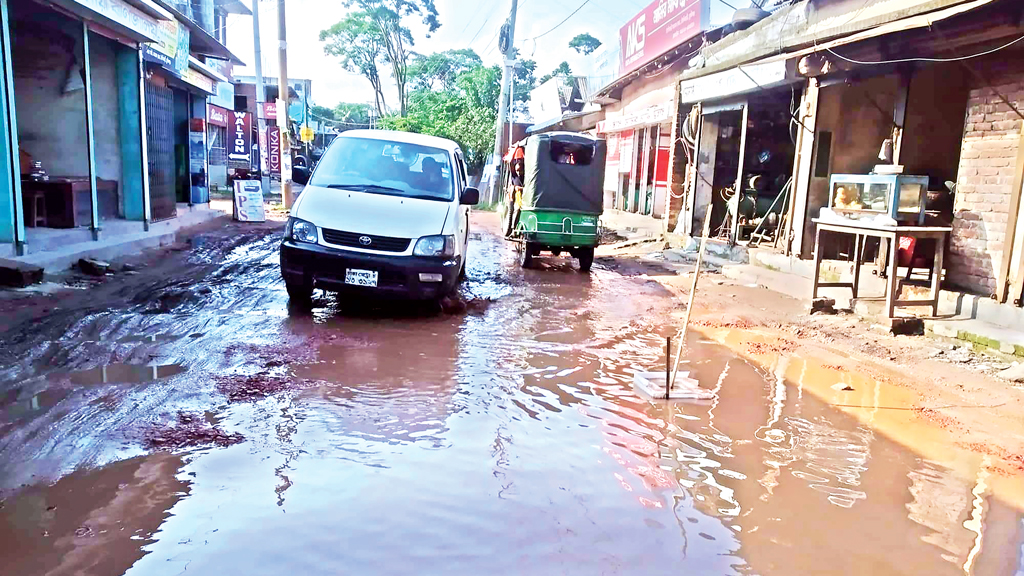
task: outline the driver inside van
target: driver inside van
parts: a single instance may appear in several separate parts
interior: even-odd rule
[[[446,184],[441,165],[435,158],[427,157],[422,160],[423,188],[432,192],[445,192]]]

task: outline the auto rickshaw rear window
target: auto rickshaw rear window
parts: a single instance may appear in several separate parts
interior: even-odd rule
[[[575,143],[552,141],[550,148],[551,160],[556,163],[560,164],[577,165],[590,165],[593,159],[595,152],[594,146]]]

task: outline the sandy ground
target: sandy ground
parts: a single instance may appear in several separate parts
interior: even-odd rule
[[[803,301],[760,287],[741,285],[712,271],[705,271],[700,280],[691,328],[706,337],[726,345],[765,369],[776,366],[781,358],[798,357],[814,365],[815,378],[823,380],[823,399],[839,406],[856,404],[849,399],[857,392],[833,385],[854,380],[883,387],[879,394],[898,400],[898,405],[889,407],[891,412],[904,412],[892,427],[895,439],[917,450],[934,439],[932,434],[947,436],[954,443],[997,459],[998,472],[1005,476],[1024,474],[1024,386],[993,377],[990,370],[1011,360],[972,353],[960,343],[926,336],[892,336],[885,328],[850,313],[810,315],[809,300]],[[674,293],[683,307],[689,296],[693,266],[652,261],[650,246],[635,246],[617,250],[607,245],[600,250],[598,262],[624,274],[646,275]],[[917,431],[911,424],[923,422],[938,430]],[[873,403],[859,404],[871,409]]]

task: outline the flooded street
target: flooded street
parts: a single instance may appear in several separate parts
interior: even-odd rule
[[[935,445],[949,460],[940,462],[868,424],[870,418],[831,406],[806,388],[804,359],[783,355],[767,370],[694,332],[688,340],[687,369],[718,397],[713,403],[668,403],[640,398],[631,387],[634,372],[663,370],[665,337],[673,334],[685,308],[650,275],[626,275],[606,257],[588,277],[561,259],[546,259],[539,270],[519,270],[512,248],[489,229],[496,224],[484,215],[471,239],[465,311],[443,313],[415,307],[381,308],[318,294],[311,311],[290,307],[277,264],[278,229],[193,239],[191,250],[173,253],[125,286],[108,285],[91,307],[81,294],[56,303],[44,318],[5,326],[0,383],[0,563],[2,574],[491,574],[1016,574],[1024,570],[1024,516],[1018,508],[1021,479],[998,479],[984,466],[951,466],[949,461],[971,458],[955,446]],[[876,401],[869,411],[898,409]]]

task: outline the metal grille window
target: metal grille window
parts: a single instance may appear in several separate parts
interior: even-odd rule
[[[208,125],[209,156],[209,161],[210,165],[223,166],[227,166],[227,153],[226,148],[227,132],[227,128],[213,125]]]

